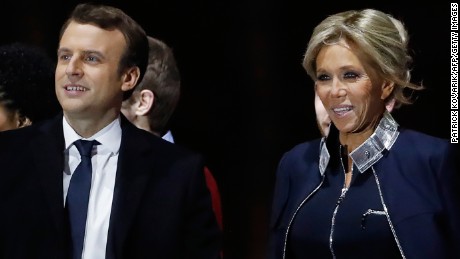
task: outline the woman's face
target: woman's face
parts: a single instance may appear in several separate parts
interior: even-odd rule
[[[384,99],[392,92],[393,84],[379,79],[373,68],[360,51],[351,44],[347,43],[344,39],[337,43],[332,45],[324,45],[317,56],[316,62],[317,72],[316,70],[317,79],[315,83],[315,89],[317,94],[323,103],[332,121],[339,131],[343,133],[357,133],[364,132],[369,130],[373,131],[385,109]]]

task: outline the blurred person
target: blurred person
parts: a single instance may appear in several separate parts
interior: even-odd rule
[[[213,213],[211,199],[203,174],[203,159],[201,155],[193,153],[134,126],[120,112],[122,101],[128,98],[137,84],[141,81],[147,66],[148,46],[147,37],[141,26],[120,9],[111,6],[91,4],[78,4],[62,27],[59,39],[55,77],[55,91],[64,113],[48,121],[15,130],[0,132],[0,208],[0,258],[220,258],[220,231]]]
[[[34,122],[38,122],[55,116],[59,113],[60,109],[54,90],[54,63],[44,50],[36,46],[18,42],[0,45],[0,131],[14,129],[30,125]]]
[[[318,95],[316,93],[315,95],[314,102],[315,108],[315,112],[318,129],[319,129],[321,136],[327,136],[329,132],[329,129],[331,122],[330,118],[325,108]]]
[[[402,104],[410,104],[414,101],[406,93],[424,88],[410,81],[410,58],[407,48],[407,33],[401,34],[402,23],[390,15],[374,9],[346,11],[329,16],[316,26],[310,39],[304,58],[303,66],[315,84],[315,91],[332,121],[327,137],[300,144],[284,154],[279,163],[274,193],[269,235],[268,258],[443,258],[459,258],[460,217],[458,150],[446,140],[400,127],[387,109],[388,104],[398,109]]]
[[[128,120],[138,127],[158,136],[174,144],[174,138],[169,128],[169,121],[174,112],[180,97],[180,74],[172,50],[163,42],[148,35],[149,49],[149,56],[147,70],[142,80],[135,88],[133,93],[129,99],[123,101],[121,110]],[[212,202],[217,221],[222,229],[222,217],[220,195],[217,184],[210,170],[205,166],[204,171],[207,186],[211,193]]]

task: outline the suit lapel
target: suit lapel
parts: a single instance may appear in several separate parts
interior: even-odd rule
[[[34,139],[30,144],[34,146],[33,161],[35,163],[40,180],[40,185],[44,192],[55,223],[56,227],[61,230],[64,225],[63,218],[63,180],[64,158],[64,141],[62,125],[62,114],[61,117],[39,127],[40,133],[38,137]]]
[[[118,163],[114,194],[109,229],[107,245],[107,258],[116,258],[122,254],[123,245],[132,222],[147,184],[152,174],[149,169],[149,164],[153,163],[145,158],[145,153],[152,153],[152,145],[139,133],[137,128],[122,117],[122,137]]]

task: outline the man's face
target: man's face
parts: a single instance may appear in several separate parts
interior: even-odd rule
[[[0,131],[3,131],[17,128],[18,127],[17,118],[18,117],[15,113],[11,111],[1,103],[0,104]]]
[[[59,43],[58,54],[58,59],[55,76],[55,86],[56,94],[66,116],[83,119],[88,118],[95,118],[111,120],[118,115],[121,106],[123,91],[129,90],[133,86],[126,82],[128,77],[126,72],[119,73],[119,68],[120,60],[126,48],[126,41],[122,33],[118,30],[105,30],[90,24],[80,24],[72,21],[65,30]]]
[[[328,136],[331,119],[330,119],[326,109],[325,108],[318,95],[316,93],[315,95],[314,103],[315,105],[315,110],[317,122],[320,132],[322,136]]]

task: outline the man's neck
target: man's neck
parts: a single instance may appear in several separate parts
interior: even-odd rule
[[[96,119],[94,116],[92,117],[73,116],[72,114],[68,114],[64,112],[64,117],[68,123],[74,130],[78,134],[84,138],[88,138],[92,136],[108,125],[112,122],[119,117],[119,113],[107,114]]]

